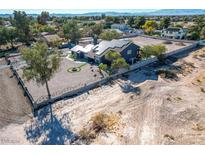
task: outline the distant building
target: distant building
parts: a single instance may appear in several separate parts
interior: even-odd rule
[[[187,30],[182,28],[174,27],[170,27],[166,29],[163,29],[161,32],[161,37],[165,37],[173,39],[185,39],[186,38]]]
[[[130,29],[129,29],[128,25],[124,24],[112,24],[111,27],[111,29],[117,29],[123,32],[129,32]]]
[[[63,40],[64,39],[60,38],[57,34],[48,34],[44,33],[44,35],[41,35],[41,39],[46,42],[49,46],[54,46]]]
[[[12,26],[11,22],[9,21],[3,21],[2,25],[6,27],[8,27]]]

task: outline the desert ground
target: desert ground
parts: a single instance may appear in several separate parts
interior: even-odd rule
[[[148,45],[157,45],[161,44],[165,45],[165,46],[167,49],[166,53],[167,52],[168,52],[180,49],[187,46],[191,45],[193,43],[183,43],[183,45],[182,45],[178,42],[173,41],[169,41],[169,43],[165,44],[167,43],[163,43],[167,41],[161,39],[157,39],[151,38],[140,36],[139,36],[129,39],[138,45],[142,47]]]
[[[169,59],[165,62],[168,64],[161,66],[153,65],[137,70],[126,75],[103,86],[97,88],[74,98],[60,101],[52,105],[53,115],[53,121],[50,120],[50,114],[49,107],[40,110],[37,117],[26,119],[24,123],[12,123],[0,129],[0,143],[3,144],[205,144],[205,48],[202,48],[183,58],[177,60]],[[105,129],[98,129],[98,131],[93,130],[93,117],[102,113],[111,115],[108,121],[110,127]],[[129,81],[132,90],[128,91],[123,90]],[[88,136],[84,133],[84,138],[82,131],[90,133],[91,128],[95,135]],[[155,74],[160,70],[166,70],[172,74],[161,73]]]

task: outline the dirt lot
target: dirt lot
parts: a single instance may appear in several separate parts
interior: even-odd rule
[[[162,43],[166,41],[164,40],[157,39],[142,37],[143,36],[138,36],[130,39],[132,40],[132,41],[138,45],[142,47],[146,45],[155,45],[162,44],[166,46],[167,50],[167,52],[173,51],[187,46],[190,45],[192,44],[190,43],[184,43],[184,46],[180,45],[177,44],[180,42],[177,42],[171,41],[171,44],[164,44]]]
[[[27,120],[28,118],[29,117],[25,115],[32,113],[31,112],[30,106],[29,106],[27,101],[23,95],[23,93],[19,86],[17,84],[16,78],[12,77],[12,74],[9,68],[5,68],[0,70],[0,128],[7,125],[11,123],[21,124]],[[5,65],[5,61],[2,59],[0,59],[0,64],[1,66]]]
[[[81,130],[85,128],[90,124],[90,120],[92,116],[99,112],[108,114],[111,113],[117,114],[119,117],[118,129],[114,131],[100,131],[97,136],[94,136],[90,144],[205,144],[205,57],[205,48],[193,53],[187,57],[165,66],[159,67],[151,66],[135,72],[130,73],[128,77],[116,80],[109,84],[98,88],[72,99],[60,101],[53,105],[54,121],[54,125],[51,125],[50,118],[46,108],[39,112],[38,116],[22,125],[10,126],[0,130],[1,132],[0,139],[15,139],[22,144],[70,144],[70,141],[73,140],[73,136],[78,135]],[[162,68],[168,71],[174,70],[177,80],[169,76],[167,77],[161,74],[158,77],[154,72]],[[121,89],[127,80],[133,81],[131,85],[136,91],[125,92]],[[78,139],[74,144],[82,144]],[[13,131],[14,129],[16,133],[8,133]]]

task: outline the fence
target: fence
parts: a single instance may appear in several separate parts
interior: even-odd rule
[[[24,83],[20,77],[18,73],[11,64],[10,66],[10,70],[11,70],[13,74],[16,78],[18,82],[18,83],[21,87],[24,92],[24,97],[25,95],[28,99],[33,111],[34,111],[34,100],[32,96],[29,92],[27,88]],[[10,64],[10,61],[6,55],[5,59],[8,65]]]
[[[103,79],[91,83],[75,89],[66,89],[66,91],[63,90],[64,93],[53,97],[49,100],[48,101],[46,96],[41,99],[40,98],[40,102],[34,101],[33,98],[26,87],[21,79],[18,74],[16,70],[11,65],[11,69],[14,74],[19,82],[24,92],[24,95],[28,97],[28,98],[31,103],[32,107],[34,111],[39,109],[51,103],[53,103],[69,97],[72,97],[79,94],[89,90],[93,89],[106,83],[109,81],[114,79],[117,78],[123,74],[124,74],[137,69],[144,66],[148,65],[157,61],[159,60],[155,57],[153,57],[146,60],[143,60],[131,66],[129,70],[125,70],[110,76],[106,77]],[[184,52],[188,52],[188,50],[192,49],[198,46],[198,42],[196,42],[191,45],[181,49],[172,51],[168,53],[165,54],[165,57],[171,56],[177,54]],[[7,61],[10,61],[7,59],[6,57]]]
[[[157,39],[169,41],[179,42],[190,43],[199,43],[197,41],[187,40],[173,39],[164,37],[160,37],[145,35],[137,35],[139,36],[148,38]]]

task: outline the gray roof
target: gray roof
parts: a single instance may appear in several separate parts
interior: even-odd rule
[[[102,54],[108,49],[121,48],[129,44],[131,42],[128,40],[114,40],[110,41],[103,41],[101,42],[97,45],[93,47],[93,49],[96,55],[100,55]]]

